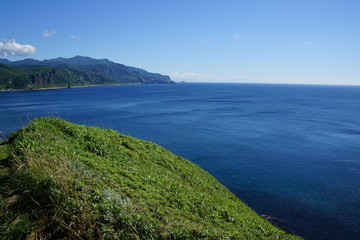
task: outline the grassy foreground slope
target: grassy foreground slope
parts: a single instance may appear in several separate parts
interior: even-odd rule
[[[33,121],[26,127],[12,134],[8,140],[0,145],[0,239],[77,239],[300,239],[278,229],[259,216],[230,192],[213,177],[201,168],[153,143],[123,135],[113,130],[77,125],[55,118],[41,118]]]

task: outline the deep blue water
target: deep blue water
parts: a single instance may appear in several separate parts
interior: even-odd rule
[[[126,134],[155,142],[199,165],[213,175],[239,197],[259,213],[271,216],[275,223],[285,229],[310,239],[353,239],[360,238],[360,94],[360,87],[346,86],[273,85],[259,84],[177,84],[175,85],[138,85],[95,87],[68,89],[57,91],[0,92],[0,129],[5,135],[25,125],[29,119],[40,116],[58,116],[73,122],[115,129]]]

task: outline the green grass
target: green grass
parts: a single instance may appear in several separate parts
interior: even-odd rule
[[[0,214],[0,239],[19,239],[27,237],[31,239],[214,239],[300,239],[277,228],[259,216],[229,191],[207,172],[183,158],[175,155],[156,144],[123,135],[113,130],[77,125],[56,118],[41,118],[33,121],[26,127],[12,134],[8,140],[0,145],[0,178],[1,183]]]

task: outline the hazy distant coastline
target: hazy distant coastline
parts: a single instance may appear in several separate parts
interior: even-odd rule
[[[53,87],[37,88],[19,89],[0,89],[0,92],[11,92],[15,91],[19,92],[24,91],[38,91],[53,90],[55,91],[68,89],[75,88],[95,87],[100,86],[112,86],[129,85],[141,85],[138,83],[125,83],[121,84],[116,84],[98,85],[90,85],[76,86],[64,87]]]

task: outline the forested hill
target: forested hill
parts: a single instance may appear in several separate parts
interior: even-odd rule
[[[169,76],[148,72],[142,69],[126,66],[122,64],[115,63],[107,59],[96,59],[88,57],[78,56],[71,58],[59,58],[41,61],[33,59],[28,59],[12,62],[5,59],[0,59],[0,89],[32,89],[54,87],[97,85],[123,84],[127,83],[148,84],[166,84],[173,83]]]

